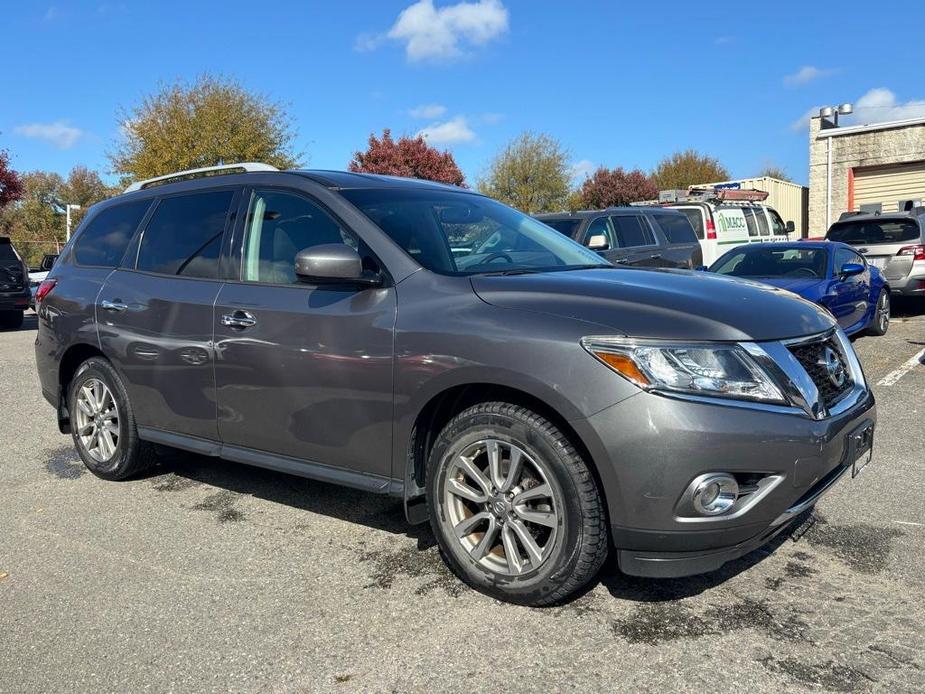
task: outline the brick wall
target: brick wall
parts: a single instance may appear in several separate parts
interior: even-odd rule
[[[901,163],[925,160],[925,123],[887,129],[875,130],[829,137],[818,138],[821,121],[819,117],[813,117],[810,122],[809,135],[809,225],[810,235],[821,236],[827,231],[826,220],[827,148],[831,140],[832,152],[832,177],[831,222],[836,221],[841,213],[848,210],[848,188],[849,170],[855,167]]]

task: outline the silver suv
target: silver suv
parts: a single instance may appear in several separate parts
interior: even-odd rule
[[[402,498],[410,523],[429,521],[447,562],[462,580],[497,599],[545,606],[567,599],[591,581],[611,550],[625,573],[647,576],[678,576],[709,571],[768,542],[870,456],[876,407],[854,350],[829,313],[787,292],[704,272],[617,268],[592,251],[526,215],[468,190],[409,179],[325,171],[277,171],[248,165],[136,184],[131,191],[93,207],[37,292],[39,324],[35,350],[42,390],[89,470],[105,480],[125,479],[151,464],[158,444]]]
[[[868,263],[878,268],[888,282],[893,294],[925,297],[925,207],[918,207],[906,212],[879,214],[845,213],[828,231],[825,238],[831,241],[839,241],[853,246],[866,257]]]

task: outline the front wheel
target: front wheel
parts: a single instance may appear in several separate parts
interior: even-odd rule
[[[877,302],[873,318],[868,329],[869,334],[876,336],[881,336],[885,335],[889,327],[891,306],[890,303],[890,293],[885,289],[881,289]]]
[[[480,591],[501,600],[535,606],[558,604],[581,590],[593,579],[607,556],[608,540],[604,507],[594,476],[567,437],[551,422],[528,409],[508,403],[494,402],[475,405],[451,419],[437,439],[428,462],[428,497],[431,524],[447,563],[463,581]]]

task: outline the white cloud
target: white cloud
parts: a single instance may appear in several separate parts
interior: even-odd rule
[[[597,167],[594,163],[587,159],[583,159],[573,163],[569,169],[569,174],[573,184],[580,184],[592,174]]]
[[[424,105],[420,105],[407,111],[412,118],[421,119],[434,119],[439,118],[445,114],[447,110],[445,106],[438,104],[428,104]]]
[[[853,104],[853,114],[849,116],[841,116],[840,125],[857,124],[867,124],[925,117],[925,100],[912,100],[905,102],[898,102],[895,93],[885,88],[875,88],[870,90],[856,100]],[[795,130],[803,130],[808,128],[810,119],[818,114],[820,107],[816,106],[811,108],[800,118],[791,124],[791,128]]]
[[[480,117],[481,122],[492,125],[496,124],[502,121],[504,117],[504,114],[495,112],[486,112],[488,113],[483,113]]]
[[[508,12],[500,0],[478,0],[474,2],[462,2],[437,8],[431,0],[419,0],[404,9],[390,29],[384,34],[360,34],[354,44],[355,50],[366,51],[377,49],[387,38],[404,44],[407,59],[412,62],[432,60],[447,60],[462,57],[466,54],[462,46],[481,46],[497,38],[508,30]]]
[[[820,68],[813,66],[803,66],[793,74],[787,75],[783,79],[784,83],[789,86],[798,86],[803,85],[815,80],[829,75],[834,74],[835,70],[826,68]]]
[[[44,141],[60,149],[70,149],[80,139],[87,134],[78,128],[69,125],[64,121],[57,121],[49,124],[35,123],[17,126],[12,130],[15,134]]]
[[[464,116],[458,116],[450,120],[440,123],[434,123],[420,130],[417,135],[425,138],[429,144],[434,145],[442,144],[447,145],[474,141],[476,137],[475,133],[469,126]]]

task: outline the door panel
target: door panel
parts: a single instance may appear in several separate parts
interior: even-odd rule
[[[262,285],[254,283],[229,283],[223,286],[216,305],[216,374],[220,437],[224,444],[236,445],[381,475],[391,475],[391,457],[393,330],[397,311],[394,288],[365,289]],[[222,325],[224,316],[234,317],[246,313],[254,323],[246,327]]]
[[[102,350],[113,362],[125,381],[138,425],[211,439],[217,439],[215,394],[214,390],[212,329],[213,307],[221,282],[161,276],[126,270],[115,270],[106,281],[97,304],[97,314]]]
[[[870,294],[870,272],[867,268],[863,273],[842,279],[839,278],[839,270],[845,263],[857,263],[865,265],[864,260],[854,252],[844,249],[837,249],[834,255],[833,266],[833,276],[835,280],[834,293],[835,299],[832,303],[832,311],[841,327],[847,329],[862,320],[867,311]]]

